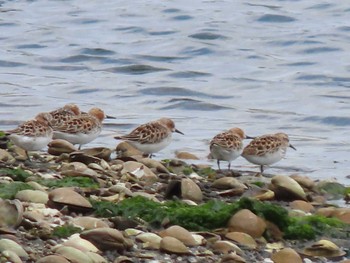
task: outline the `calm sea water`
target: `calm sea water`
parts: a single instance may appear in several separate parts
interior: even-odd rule
[[[196,154],[202,158],[201,162],[207,162],[208,142],[218,132],[236,126],[243,128],[248,135],[252,136],[283,131],[290,135],[292,144],[299,150],[288,152],[286,159],[266,171],[277,174],[301,173],[316,179],[334,178],[349,185],[349,176],[350,78],[350,7],[346,1],[242,1],[119,1],[97,1],[67,0],[63,1],[0,1],[0,129],[9,129],[43,111],[48,111],[72,102],[79,104],[84,111],[94,106],[102,107],[107,114],[116,116],[116,120],[107,120],[102,135],[91,146],[101,145],[111,147],[117,145],[112,135],[126,133],[139,124],[164,116],[172,117],[185,136],[174,134],[174,143],[156,156],[160,159],[173,157],[176,150],[185,150]],[[241,158],[235,161],[233,165],[237,169],[259,170]]]

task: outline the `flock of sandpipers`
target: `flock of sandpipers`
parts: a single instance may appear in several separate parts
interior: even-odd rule
[[[21,124],[15,129],[4,132],[15,145],[25,150],[29,160],[28,151],[37,151],[42,149],[47,146],[52,139],[62,139],[74,144],[78,144],[80,149],[81,145],[86,144],[97,138],[102,129],[102,123],[105,118],[114,118],[105,115],[104,111],[98,108],[93,108],[88,112],[81,112],[78,106],[74,104],[68,104],[63,107],[47,113],[40,113],[33,119],[25,122]],[[288,134],[282,133],[270,134],[257,137],[252,137],[246,136],[243,130],[239,128],[233,128],[216,135],[210,142],[210,153],[212,158],[217,160],[218,166],[220,170],[220,161],[227,161],[229,170],[232,161],[241,156],[250,162],[254,164],[260,165],[260,171],[263,172],[263,166],[272,164],[281,160],[285,155],[288,147],[295,149],[289,142]],[[161,119],[143,124],[139,126],[126,135],[113,137],[116,139],[126,141],[131,145],[145,154],[150,155],[161,150],[171,143],[173,132],[184,134],[175,128],[174,122],[168,118],[161,118]],[[244,148],[243,139],[252,139],[248,145]]]

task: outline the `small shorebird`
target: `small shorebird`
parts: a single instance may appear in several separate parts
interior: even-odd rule
[[[32,120],[27,121],[20,125],[15,129],[4,132],[10,140],[16,145],[21,148],[25,150],[28,160],[30,160],[28,153],[28,151],[37,151],[43,149],[52,140],[53,132],[51,126],[52,116],[48,113],[40,113]]]
[[[83,113],[78,116],[75,116],[62,123],[54,128],[54,132],[53,139],[63,139],[73,144],[79,144],[79,150],[81,147],[81,145],[86,144],[96,139],[101,132],[102,128],[102,121],[106,118],[113,118],[115,117],[106,116],[102,109],[96,108],[91,108],[88,113]]]
[[[61,108],[58,109],[50,112],[50,115],[51,113],[53,120],[52,118],[51,124],[53,128],[54,129],[59,126],[63,123],[66,122],[72,118],[81,114],[81,112],[79,108],[76,104],[67,104]]]
[[[264,170],[264,165],[269,165],[277,162],[281,160],[285,156],[288,146],[295,150],[297,149],[289,143],[289,138],[287,134],[283,133],[277,133],[275,134],[270,134],[257,137],[248,144],[244,149],[242,155],[245,159],[254,164],[260,165],[260,170],[262,174]]]
[[[221,170],[220,165],[220,161],[228,161],[228,169],[230,170],[231,166],[231,162],[239,157],[243,151],[243,144],[242,139],[253,139],[249,136],[246,136],[243,130],[239,128],[233,128],[218,134],[211,140],[210,145],[210,154],[212,158],[217,160],[217,164],[220,171]]]
[[[175,132],[182,134],[184,134],[175,128],[175,123],[171,119],[167,118],[162,118],[155,121],[151,121],[136,128],[128,134],[123,136],[117,136],[113,138],[120,140],[124,140],[140,151],[150,156],[154,153],[159,151],[163,149],[171,143],[172,137],[172,133]]]

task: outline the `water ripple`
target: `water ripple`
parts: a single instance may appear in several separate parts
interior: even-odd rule
[[[198,97],[203,98],[220,99],[226,99],[231,98],[234,96],[227,95],[223,96],[219,95],[209,94],[184,88],[174,87],[157,87],[155,88],[148,88],[140,90],[139,93],[145,95],[166,96],[177,96]]]
[[[296,19],[292,17],[282,15],[266,14],[257,19],[257,21],[262,22],[280,23],[284,23],[291,22],[295,21]]]
[[[1,60],[0,61],[0,67],[17,67],[27,65],[23,63],[9,61]]]
[[[329,116],[326,117],[312,116],[311,117],[307,117],[301,120],[301,121],[310,122],[324,123],[325,124],[335,126],[350,126],[350,117]]]
[[[168,74],[168,76],[170,76],[176,78],[194,78],[207,76],[211,76],[213,74],[203,72],[191,71],[185,71],[181,72],[177,72]]]
[[[81,54],[89,55],[93,55],[104,56],[114,55],[115,53],[114,51],[100,48],[85,48],[81,50]]]
[[[200,33],[196,33],[191,35],[189,35],[189,37],[202,40],[209,40],[222,39],[226,39],[228,38],[224,36],[219,34],[216,34],[208,32],[204,32]]]
[[[168,110],[172,109],[191,110],[208,111],[219,110],[228,109],[232,109],[232,108],[214,104],[212,103],[204,102],[197,100],[186,98],[178,98],[176,99],[172,99],[168,102],[172,104],[172,105],[161,107],[160,110]]]
[[[315,54],[329,52],[341,51],[343,49],[338,48],[326,47],[314,47],[316,48],[311,48],[300,51],[299,53],[310,54]]]
[[[152,73],[162,71],[166,71],[170,69],[164,68],[155,67],[148,65],[134,65],[136,64],[132,65],[125,66],[119,67],[115,67],[102,70],[104,71],[116,73],[122,73],[134,75],[138,75]]]
[[[192,56],[196,56],[207,55],[214,53],[215,52],[211,49],[207,48],[198,48],[192,47],[188,47],[179,53]]]

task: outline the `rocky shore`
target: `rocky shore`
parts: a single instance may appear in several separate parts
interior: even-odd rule
[[[268,176],[246,171],[217,171],[206,165],[193,165],[190,160],[196,157],[189,153],[178,153],[177,158],[159,161],[145,157],[126,143],[120,143],[116,149],[96,148],[78,150],[72,145],[62,140],[54,140],[49,145],[48,153],[34,154],[31,162],[27,161],[24,151],[13,146],[8,149],[0,149],[0,262],[92,262],[231,262],[266,262],[283,263],[314,262],[350,262],[350,188],[333,181],[315,181],[304,175],[274,175]],[[341,207],[334,205],[334,200],[343,203]]]

